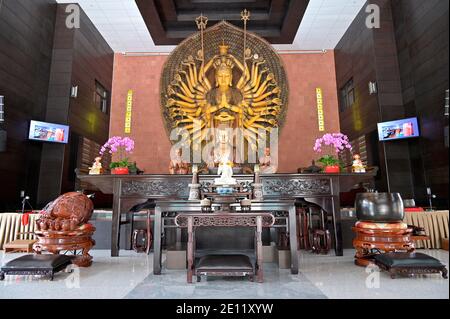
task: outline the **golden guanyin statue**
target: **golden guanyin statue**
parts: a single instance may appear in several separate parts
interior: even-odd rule
[[[240,129],[243,137],[252,150],[256,150],[260,143],[265,142],[265,135],[274,128],[279,126],[279,120],[285,106],[282,95],[282,90],[275,75],[266,64],[265,59],[244,44],[244,49],[241,57],[230,53],[230,45],[237,45],[222,40],[215,48],[215,53],[209,53],[210,58],[206,59],[204,47],[195,56],[191,55],[184,58],[174,74],[163,98],[166,118],[171,124],[172,129],[176,129],[188,136],[188,141],[194,150],[202,147],[211,140],[218,140],[216,135],[225,129]],[[233,162],[236,154],[230,154],[228,149],[227,154]],[[202,33],[206,23],[202,27],[198,25]],[[236,138],[229,135],[228,139]]]
[[[230,128],[243,128],[249,131],[243,133],[249,143],[255,146],[257,141],[254,135],[258,133],[258,129],[269,131],[277,125],[276,117],[280,112],[282,105],[279,95],[280,91],[272,73],[262,82],[263,75],[268,69],[260,70],[260,65],[265,62],[260,59],[254,61],[251,70],[238,61],[236,57],[228,54],[228,45],[221,45],[219,49],[220,54],[216,56],[198,70],[195,69],[195,64],[187,63],[188,71],[180,71],[184,78],[179,73],[175,78],[175,82],[168,89],[168,94],[171,98],[167,102],[167,106],[170,110],[170,114],[174,122],[174,127],[188,130],[194,142],[200,142],[204,140],[207,134],[206,128],[217,128],[224,125]],[[215,83],[214,87],[210,84],[206,74],[213,66],[215,72]],[[233,70],[236,66],[243,74],[236,84],[233,80]]]

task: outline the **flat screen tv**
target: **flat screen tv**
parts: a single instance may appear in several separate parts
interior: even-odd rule
[[[378,123],[378,132],[380,141],[386,141],[402,139],[418,137],[420,136],[419,127],[417,118],[410,118],[406,119],[398,120],[388,122]]]
[[[69,126],[51,123],[35,121],[31,121],[30,126],[29,135],[29,139],[32,140],[45,142],[58,143],[66,144],[68,142],[69,132]]]

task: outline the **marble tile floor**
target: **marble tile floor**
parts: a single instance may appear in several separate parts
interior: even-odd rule
[[[279,270],[276,264],[265,264],[265,284],[253,283],[241,278],[203,278],[202,282],[190,285],[186,283],[186,272],[181,270],[163,270],[162,276],[153,276],[152,271],[152,255],[138,254],[131,251],[121,251],[121,258],[111,258],[108,250],[93,250],[94,264],[89,268],[75,268],[73,273],[58,273],[53,282],[33,276],[8,276],[0,285],[0,299],[36,299],[40,298],[53,299],[133,299],[137,298],[142,299],[323,299],[327,298],[338,299],[449,299],[449,282],[438,275],[417,276],[409,278],[403,277],[393,280],[384,272],[372,272],[368,269],[355,266],[353,262],[354,250],[345,250],[344,257],[337,257],[331,254],[327,256],[319,256],[306,252],[300,252],[300,275],[291,275],[289,270]],[[449,261],[449,253],[441,250],[419,250],[441,260],[448,268]],[[6,254],[0,251],[0,265],[21,255],[19,254]]]

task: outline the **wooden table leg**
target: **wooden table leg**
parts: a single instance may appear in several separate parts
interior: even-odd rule
[[[115,257],[119,256],[120,245],[119,241],[120,235],[120,229],[121,207],[121,178],[114,178],[114,192],[113,207],[112,220],[111,243],[111,257]]]
[[[333,225],[334,231],[335,251],[335,255],[338,256],[343,256],[343,243],[342,234],[341,221],[340,210],[339,197],[335,196],[333,196],[332,200],[331,198],[332,203],[332,207]]]
[[[256,236],[256,274],[257,282],[262,283],[263,281],[263,271],[262,240],[262,217],[258,215],[257,219]]]
[[[161,232],[162,222],[161,224],[162,218],[162,213],[161,209],[158,205],[155,209],[155,214],[154,229],[153,234],[154,232],[154,239],[153,243],[154,251],[153,272],[156,276],[161,274],[161,240]]]
[[[296,219],[296,208],[294,203],[290,208],[289,211],[289,237],[290,241],[291,263],[291,273],[294,274],[298,274],[299,270],[298,261],[298,250],[296,234],[297,236],[296,224],[297,226]]]
[[[146,228],[147,243],[146,252],[147,256],[150,252],[153,239],[152,232],[152,223],[151,219],[152,211],[148,210],[147,213]]]
[[[193,223],[193,217],[188,217],[188,233],[187,254],[187,258],[188,262],[187,269],[187,280],[188,284],[193,282],[193,278],[194,256],[194,244]]]

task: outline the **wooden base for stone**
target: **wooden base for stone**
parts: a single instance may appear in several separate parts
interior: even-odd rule
[[[368,223],[364,223],[364,227],[359,227],[357,226],[352,228],[356,235],[355,239],[353,241],[353,245],[356,249],[355,260],[356,265],[365,267],[371,264],[374,264],[374,256],[381,253],[396,252],[413,252],[415,249],[414,243],[411,235],[412,231],[411,229],[402,229],[399,226],[400,223],[392,223],[392,227],[381,228],[373,227]],[[378,223],[372,223],[375,225]]]
[[[76,255],[72,262],[74,264],[80,267],[89,267],[92,263],[92,257],[89,253],[90,249],[95,245],[95,241],[92,239],[95,229],[94,227],[88,229],[72,231],[35,231],[38,241],[33,246],[33,250],[38,254],[45,251],[55,254],[58,254],[62,251],[73,251],[82,250],[82,255]]]

